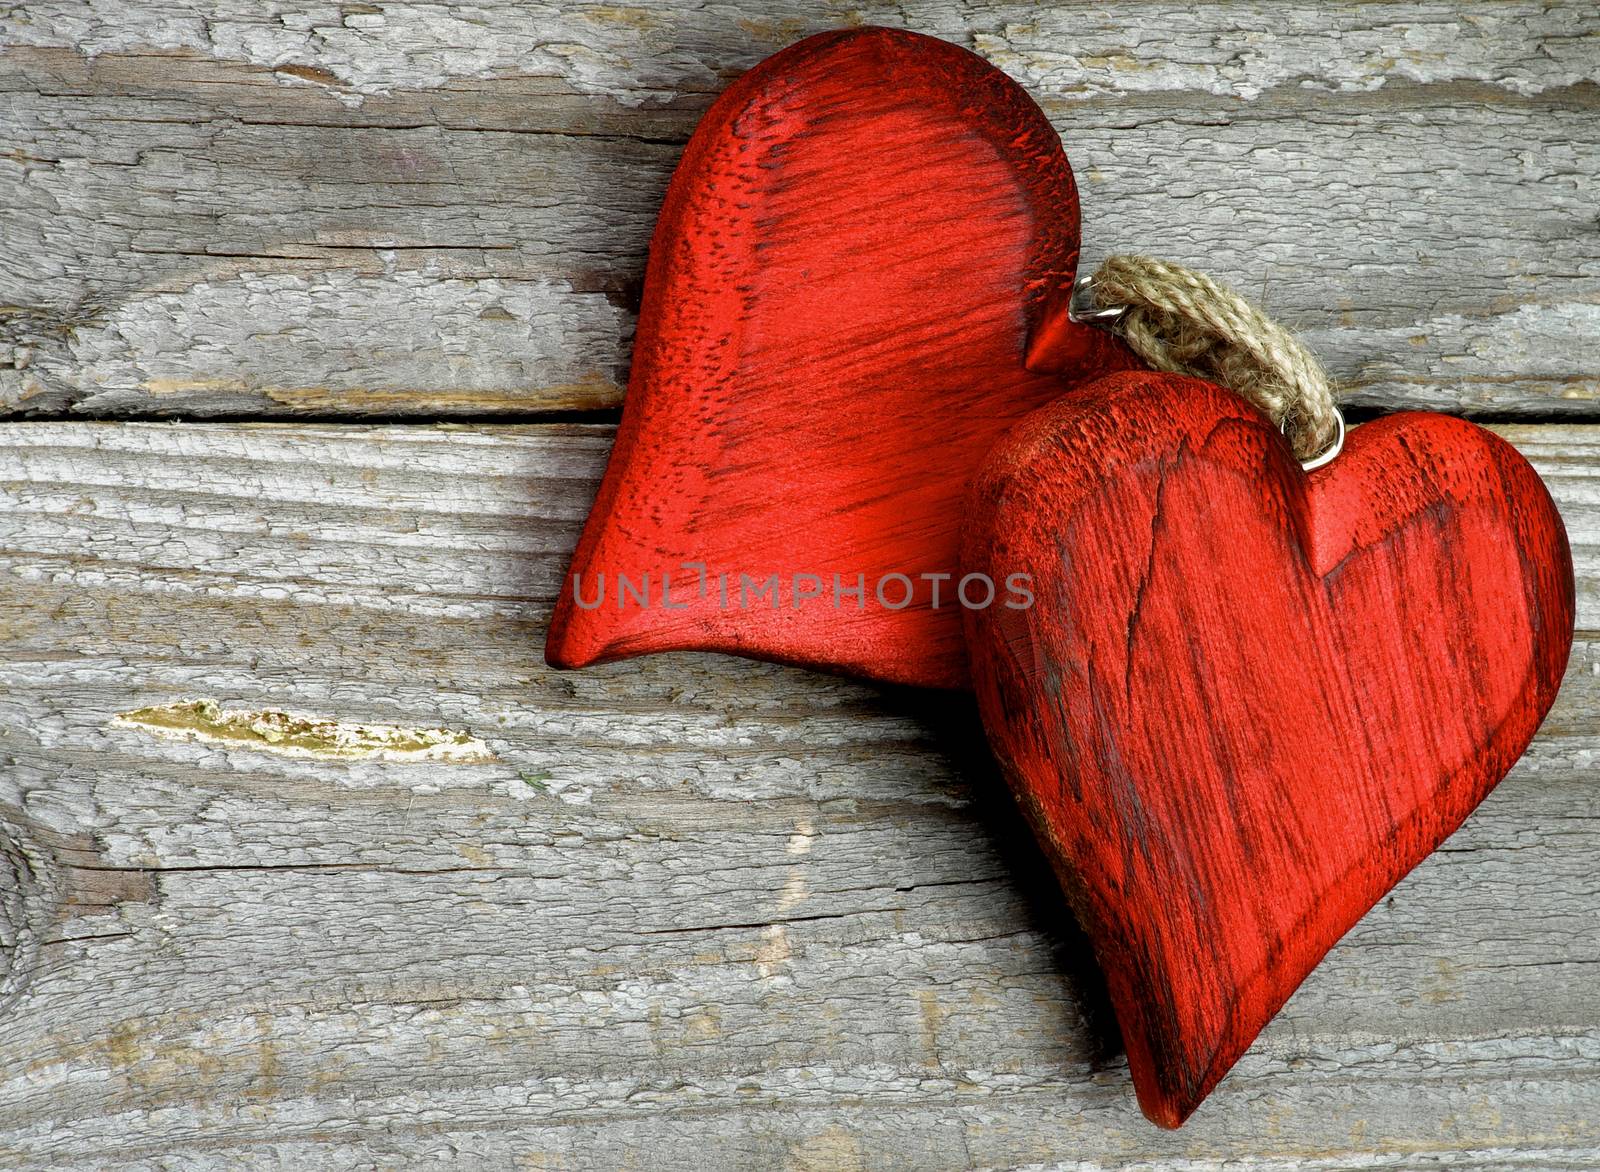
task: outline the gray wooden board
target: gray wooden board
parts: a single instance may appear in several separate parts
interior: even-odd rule
[[[436,4],[399,5],[229,0],[203,5],[37,0],[0,8],[0,412],[438,416],[596,409],[619,402],[649,232],[666,180],[697,117],[729,78],[806,32],[863,21],[910,26],[974,48],[1030,87],[1062,133],[1083,189],[1086,258],[1134,249],[1205,267],[1258,296],[1311,341],[1359,404],[1439,406],[1506,415],[1591,414],[1600,388],[1600,241],[1592,186],[1600,159],[1600,9],[1585,3],[1352,4],[1051,6],[935,0],[888,4]]]
[[[1600,726],[1600,428],[1502,427],[1548,477],[1575,539],[1581,633],[1560,702],[1526,758],[1476,815],[1338,945],[1188,1128],[1160,1134],[1138,1116],[1094,966],[989,761],[968,702],[711,656],[668,656],[563,676],[542,666],[542,627],[611,438],[607,426],[400,427],[10,423],[0,435],[0,1168],[960,1167],[1587,1168],[1600,1165],[1600,887],[1590,793]],[[1061,132],[1082,186],[1086,259],[1135,248],[1218,272],[1303,330],[1357,402],[1542,418],[1590,415],[1599,387],[1600,245],[1591,186],[1600,158],[1600,17],[1592,5],[1523,3],[1041,6],[952,0],[862,5],[177,3],[0,3],[0,414],[432,417],[602,410],[619,403],[650,226],[666,180],[697,117],[735,74],[805,33],[854,22],[907,25],[972,47],[1031,88]],[[117,714],[205,697],[231,708],[474,733],[494,756],[478,764],[335,760],[158,736]]]
[[[1580,634],[1561,700],[1524,760],[1467,824],[1336,947],[1187,1128],[1164,1134],[1139,1117],[1093,964],[987,757],[967,699],[862,684],[725,657],[675,654],[566,675],[542,666],[542,626],[611,439],[606,426],[492,427],[10,423],[0,429],[0,1167],[85,1168],[948,1168],[1040,1162],[1071,1168],[1589,1168],[1600,1164],[1600,833],[1592,792],[1600,709],[1600,427],[1501,427],[1545,475],[1570,527],[1578,566]],[[203,697],[237,708],[472,731],[496,757],[474,765],[334,761],[162,737],[111,723],[120,712]]]

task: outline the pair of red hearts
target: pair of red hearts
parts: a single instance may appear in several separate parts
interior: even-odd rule
[[[1553,700],[1570,648],[1575,593],[1564,527],[1537,476],[1512,448],[1474,425],[1438,415],[1400,414],[1358,428],[1330,466],[1304,474],[1274,426],[1235,395],[1198,380],[1148,373],[1117,340],[1068,317],[1080,223],[1072,177],[1052,126],[1020,87],[970,53],[928,37],[871,28],[811,37],[749,72],[705,116],[672,182],[653,242],[629,394],[614,452],[550,630],[547,658],[565,668],[666,649],[719,650],[912,684],[975,687],[994,751],[1056,868],[1105,972],[1142,1108],[1157,1123],[1175,1127],[1189,1115],[1332,944],[1469,813],[1515,762]]]

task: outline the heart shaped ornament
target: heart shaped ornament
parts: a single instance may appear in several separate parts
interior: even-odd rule
[[[551,665],[569,668],[666,649],[723,651],[917,685],[960,686],[968,681],[957,576],[962,499],[981,458],[1011,423],[1063,392],[1063,383],[1141,365],[1121,342],[1067,316],[1079,245],[1076,191],[1058,136],[1025,91],[979,57],[933,37],[870,27],[816,35],[772,57],[739,80],[704,116],[671,183],[653,238],[624,414],[611,457],[555,612],[545,652]]]
[[[969,571],[1030,574],[1033,605],[967,614],[976,692],[995,753],[1055,867],[1104,970],[1142,1110],[1156,1123],[1174,1128],[1193,1111],[1336,940],[1468,815],[1518,759],[1555,697],[1572,641],[1575,584],[1564,526],[1536,473],[1510,445],[1462,419],[1403,413],[1356,428],[1332,464],[1306,475],[1275,427],[1237,396],[1196,378],[1136,372],[1114,376],[1028,418],[996,450],[976,480],[963,556]]]

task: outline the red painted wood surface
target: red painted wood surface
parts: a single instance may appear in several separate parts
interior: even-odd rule
[[[919,685],[960,686],[968,681],[960,615],[951,583],[922,576],[956,574],[962,498],[980,459],[1010,424],[1062,392],[1062,381],[1139,365],[1118,340],[1065,318],[1077,257],[1079,220],[1075,189],[1058,137],[1032,100],[1004,75],[965,49],[910,32],[864,29],[816,35],[773,57],[739,80],[703,118],[672,181],[654,236],[624,415],[609,467],[572,564],[547,642],[548,661],[564,668],[662,650],[718,650]],[[779,576],[771,601],[758,588]]]
[[[1570,648],[1575,600],[1570,555],[1562,523],[1537,475],[1509,445],[1470,423],[1440,415],[1400,414],[1354,429],[1341,456],[1307,478],[1272,425],[1236,396],[1198,380],[1139,372],[1115,376],[1027,419],[996,451],[976,483],[963,560],[970,571],[1032,574],[1036,603],[1028,610],[997,608],[968,614],[978,698],[993,747],[1057,869],[1106,975],[1142,1108],[1153,1121],[1175,1127],[1196,1107],[1334,942],[1471,811],[1516,761],[1554,699]]]

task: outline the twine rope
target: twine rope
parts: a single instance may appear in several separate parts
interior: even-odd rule
[[[1287,330],[1231,288],[1197,271],[1142,255],[1126,254],[1107,257],[1088,284],[1094,307],[1105,316],[1117,313],[1112,327],[1142,359],[1155,369],[1201,377],[1229,388],[1257,406],[1282,429],[1299,460],[1311,460],[1333,448],[1342,433],[1342,421],[1335,403],[1333,385],[1317,359]]]

